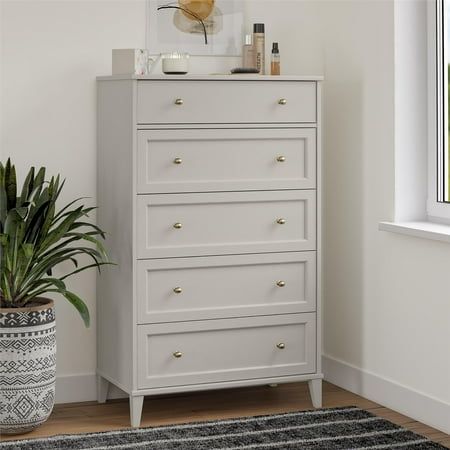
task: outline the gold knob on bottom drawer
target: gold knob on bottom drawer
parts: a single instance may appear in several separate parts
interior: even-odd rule
[[[176,223],[172,226],[176,229],[180,229],[182,228],[182,224],[180,223]]]
[[[181,164],[182,164],[182,159],[178,157],[174,159],[173,162],[173,163],[178,165]]]
[[[183,99],[179,98],[177,98],[174,103],[179,106],[183,105],[184,103]]]
[[[278,156],[277,159],[278,162],[284,162],[286,161],[286,157],[284,156]]]
[[[281,225],[284,225],[286,223],[286,219],[282,218],[278,218],[276,222]]]
[[[174,293],[178,294],[182,293],[182,288],[180,287],[175,287],[173,290]]]
[[[181,358],[183,356],[182,352],[178,351],[177,351],[173,353],[173,356],[176,358]]]
[[[285,349],[285,344],[281,342],[277,344],[277,348],[280,349]]]
[[[280,280],[275,284],[279,287],[284,287],[286,283],[284,282],[286,281]]]
[[[285,105],[287,104],[287,100],[285,98],[281,98],[280,100],[279,98],[278,104],[281,105]]]

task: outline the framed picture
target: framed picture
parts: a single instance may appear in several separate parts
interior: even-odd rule
[[[150,54],[157,54],[169,52],[186,52],[192,55],[207,55],[240,56],[243,42],[243,0],[147,0],[146,31],[147,48]]]

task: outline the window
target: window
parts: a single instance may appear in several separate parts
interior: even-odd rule
[[[446,49],[450,47],[450,40],[447,34],[447,23],[450,18],[450,0],[429,0],[425,1],[394,1],[394,114],[395,178],[394,200],[395,204],[393,220],[380,222],[379,226],[380,230],[400,233],[425,238],[450,242],[450,157],[448,110],[449,106],[449,62]]]
[[[429,86],[430,92],[429,115],[430,119],[429,128],[430,144],[429,171],[428,216],[432,218],[450,220],[450,178],[449,155],[450,151],[449,138],[449,125],[448,114],[450,97],[448,85],[449,77],[449,64],[447,50],[450,46],[450,38],[447,25],[450,14],[450,0],[436,0],[429,3],[429,26],[430,30],[429,37]]]

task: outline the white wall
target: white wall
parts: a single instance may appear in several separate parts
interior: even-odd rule
[[[324,367],[327,378],[372,399],[450,432],[450,298],[448,284],[450,265],[450,245],[378,231],[378,221],[393,220],[395,191],[394,161],[395,151],[406,153],[412,150],[402,146],[406,139],[395,139],[394,120],[394,76],[398,68],[394,64],[394,3],[390,1],[329,1],[324,5],[325,91],[325,150],[326,154],[325,275]],[[423,93],[411,91],[409,95],[424,99]]]
[[[140,1],[1,1],[2,14],[1,33],[3,44],[1,57],[2,99],[2,125],[3,133],[0,147],[2,158],[11,156],[22,174],[31,165],[46,165],[50,174],[59,173],[68,179],[62,199],[67,201],[82,196],[91,197],[90,204],[96,203],[96,130],[95,77],[100,74],[109,74],[111,70],[111,48],[141,47],[145,42],[144,3]],[[62,298],[57,298],[57,341],[58,349],[57,374],[59,378],[68,376],[94,373],[96,360],[95,337],[95,272],[82,274],[69,285],[86,300],[91,310],[93,326],[86,330],[76,311]],[[57,395],[60,401],[92,398],[94,386],[91,377],[85,377],[90,381],[88,387],[78,384],[74,398],[68,383],[62,383]]]
[[[284,73],[325,73],[325,175],[326,191],[324,347],[327,377],[352,389],[430,422],[434,417],[419,417],[416,404],[408,404],[408,398],[417,398],[424,410],[450,404],[450,302],[447,283],[450,264],[450,246],[443,243],[417,239],[378,231],[378,221],[394,218],[394,10],[392,1],[372,0],[290,2],[253,0],[248,6],[249,22],[262,21],[268,25],[268,42],[279,40]],[[31,164],[42,165],[69,178],[64,199],[82,195],[95,196],[95,75],[110,73],[110,48],[142,47],[145,41],[143,0],[65,1],[4,1],[0,3],[2,51],[1,60],[2,129],[0,152],[4,158],[10,154],[22,171]],[[61,299],[58,303],[58,354],[59,400],[86,400],[94,397],[95,327],[87,331],[73,310]],[[72,285],[89,302],[95,323],[95,277],[92,273],[80,276]],[[406,395],[387,399],[388,388]]]

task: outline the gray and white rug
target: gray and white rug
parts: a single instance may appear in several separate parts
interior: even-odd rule
[[[136,429],[79,435],[63,435],[40,439],[12,441],[0,444],[0,450],[31,450],[94,449],[98,450],[129,449],[161,450],[268,449],[316,449],[404,449],[419,450],[445,448],[388,421],[355,407],[345,407],[263,416],[158,427]]]

